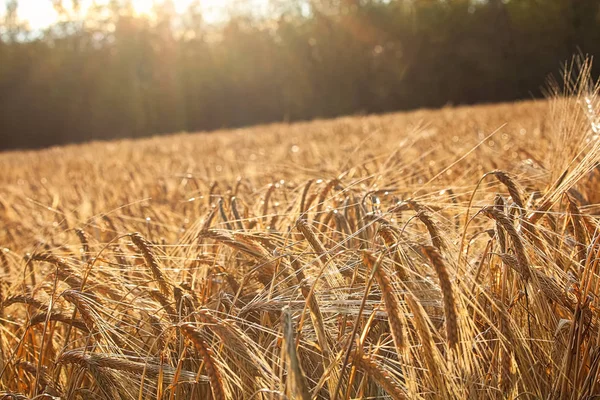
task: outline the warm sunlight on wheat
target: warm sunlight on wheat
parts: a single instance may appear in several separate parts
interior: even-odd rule
[[[288,125],[281,124],[201,135],[185,135],[60,147],[0,154],[0,320],[0,398],[7,399],[420,399],[590,399],[599,395],[600,339],[600,264],[600,144],[597,133],[598,93],[585,63],[565,74],[571,83],[566,93],[557,89],[549,100],[337,119]]]

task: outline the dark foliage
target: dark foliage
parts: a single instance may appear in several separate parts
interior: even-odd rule
[[[154,20],[132,15],[129,8],[115,0],[88,13],[85,19],[67,18],[42,33],[29,31],[17,23],[10,9],[1,25],[0,54],[0,148],[31,148],[89,140],[132,137],[180,131],[208,130],[286,120],[291,121],[358,113],[375,113],[423,107],[502,101],[540,96],[545,78],[575,53],[600,53],[600,0],[442,0],[357,0],[283,1],[278,8],[273,0],[273,14],[267,18],[238,13],[219,26],[206,24],[197,5],[180,17],[171,12],[167,0]]]

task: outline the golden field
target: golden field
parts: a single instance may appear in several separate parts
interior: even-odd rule
[[[0,399],[355,399],[362,398],[425,399],[590,399],[600,394],[599,258],[600,146],[597,135],[597,94],[588,79],[582,79],[564,96],[544,101],[426,110],[378,116],[361,116],[286,125],[280,124],[204,134],[183,134],[139,140],[99,143],[0,154]]]

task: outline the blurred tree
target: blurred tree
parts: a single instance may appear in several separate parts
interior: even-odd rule
[[[18,16],[18,0],[5,0],[6,9],[0,22],[0,116],[1,148],[39,147],[68,142],[131,136],[136,137],[184,130],[194,131],[286,120],[290,121],[347,114],[379,112],[454,104],[512,100],[539,95],[547,75],[558,70],[562,62],[578,51],[594,55],[600,52],[600,0],[355,0],[268,0],[270,13],[267,17],[252,9],[248,0],[230,8],[229,20],[210,24],[205,21],[201,0],[193,1],[183,15],[176,14],[173,0],[156,0],[152,16],[136,15],[133,0],[110,0],[85,8],[79,0],[49,0],[60,16],[54,25],[42,31],[32,31]]]

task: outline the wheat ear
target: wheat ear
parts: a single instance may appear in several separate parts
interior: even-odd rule
[[[424,253],[431,262],[438,277],[443,297],[444,311],[446,323],[446,329],[447,339],[450,347],[455,347],[459,341],[459,337],[457,315],[455,304],[455,297],[453,288],[448,271],[441,255],[437,249],[431,246],[423,246],[422,249]]]

